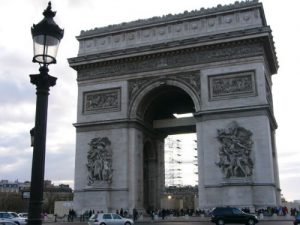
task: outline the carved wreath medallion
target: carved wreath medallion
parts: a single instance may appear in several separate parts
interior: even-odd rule
[[[237,177],[248,177],[252,175],[253,171],[253,161],[251,158],[252,144],[253,146],[252,136],[252,132],[244,128],[239,126],[235,121],[230,124],[229,128],[225,129],[217,129],[218,134],[217,138],[221,145],[219,149],[219,160],[216,164],[222,171],[226,178]]]

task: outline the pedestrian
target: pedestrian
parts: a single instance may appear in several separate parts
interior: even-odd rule
[[[151,221],[154,222],[155,212],[153,211],[151,211]]]
[[[162,209],[161,214],[163,221],[165,218],[166,213],[165,209]]]
[[[138,216],[138,212],[134,207],[133,212],[133,220],[136,221]]]

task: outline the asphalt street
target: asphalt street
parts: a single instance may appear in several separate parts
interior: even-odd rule
[[[156,221],[152,222],[151,221],[147,222],[136,222],[135,225],[213,225],[213,223],[205,221]],[[293,225],[293,223],[290,219],[290,221],[278,220],[272,220],[270,221],[261,221],[257,224],[260,225]],[[87,222],[58,222],[54,223],[50,222],[46,222],[45,225],[87,225]],[[229,225],[234,225],[232,224],[226,224]]]

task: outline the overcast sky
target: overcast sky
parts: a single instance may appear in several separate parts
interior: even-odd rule
[[[233,3],[235,0],[186,0],[182,1],[168,0],[112,0],[108,1],[94,0],[52,0],[53,10],[57,12],[55,20],[59,26],[65,29],[65,35],[61,43],[57,59],[57,65],[50,65],[50,74],[58,78],[56,87],[51,88],[49,99],[47,145],[45,178],[58,183],[67,183],[72,185],[74,174],[75,142],[75,129],[72,124],[76,122],[77,93],[76,72],[68,66],[67,58],[76,57],[78,50],[78,43],[75,36],[79,35],[81,30],[87,30],[108,25],[170,14],[176,14],[197,9]],[[32,148],[30,146],[30,139],[29,130],[34,126],[35,108],[35,86],[30,83],[29,74],[38,73],[39,66],[31,62],[33,54],[32,49],[32,39],[30,29],[33,23],[37,23],[43,18],[42,13],[47,6],[48,0],[0,0],[0,179],[16,180],[23,181],[31,179]],[[300,80],[299,67],[299,53],[300,21],[298,1],[294,0],[277,1],[273,0],[261,0],[264,6],[267,22],[272,28],[280,68],[277,74],[273,76],[273,97],[275,113],[278,125],[277,133],[277,145],[282,193],[288,200],[300,199],[300,164],[299,117],[300,113],[298,84]]]

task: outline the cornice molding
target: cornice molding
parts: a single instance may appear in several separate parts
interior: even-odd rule
[[[200,37],[196,37],[161,43],[154,44],[150,44],[145,46],[137,46],[120,50],[112,50],[108,52],[104,52],[92,54],[88,54],[67,59],[70,65],[70,66],[76,70],[80,69],[81,66],[92,65],[97,65],[104,62],[109,62],[115,60],[132,60],[131,58],[139,57],[143,56],[148,55],[158,54],[164,52],[171,52],[175,50],[180,50],[200,47],[204,48],[208,48],[211,46],[227,45],[232,42],[237,41],[242,41],[246,39],[252,39],[262,37],[266,37],[268,41],[271,30],[270,27],[261,27],[259,28],[254,28],[222,33],[213,35],[209,35]]]
[[[273,130],[277,129],[278,126],[273,113],[272,110],[271,106],[268,104],[264,104],[262,105],[255,105],[243,107],[225,108],[209,110],[204,110],[197,112],[194,113],[194,118],[195,116],[196,120],[200,122],[210,120],[216,120],[221,118],[228,118],[245,117],[257,115],[265,115],[269,118],[270,122],[270,125]]]
[[[76,129],[77,134],[78,133],[83,132],[87,132],[101,130],[113,129],[130,128],[135,128],[147,133],[149,135],[155,137],[166,137],[165,133],[155,131],[154,129],[147,124],[142,121],[138,119],[119,119],[121,120],[116,120],[96,121],[84,122],[74,123],[73,125]]]
[[[89,30],[83,31],[83,29],[77,39],[80,40],[85,38],[89,38],[95,36],[127,30],[137,29],[142,27],[157,26],[161,24],[169,23],[180,20],[185,20],[197,17],[205,17],[223,13],[224,14],[233,11],[237,11],[237,10],[241,11],[247,9],[256,7],[261,8],[262,4],[258,0],[254,0],[250,1],[249,0],[245,1],[238,2],[237,0],[234,4],[223,5],[218,4],[216,7],[206,8],[202,8],[198,10],[189,11],[185,11],[182,13],[176,14],[172,14],[164,15],[160,17],[154,17],[146,19],[140,19],[135,21],[125,22],[120,24],[116,24],[103,27],[100,27]],[[264,15],[262,17],[263,24],[267,24]]]
[[[206,185],[203,187],[208,188],[220,188],[228,186],[243,186],[260,187],[270,187],[277,188],[277,187],[275,183],[263,183],[247,182],[243,183],[237,182],[236,183],[232,182],[227,182],[229,183],[223,183],[215,185]]]
[[[218,45],[195,48],[176,50],[171,52],[159,53],[160,54],[147,55],[131,58],[116,60],[85,66],[81,66],[78,72],[78,81],[85,81],[99,78],[123,76],[128,74],[132,74],[152,71],[156,71],[164,69],[169,69],[188,66],[199,65],[207,63],[239,59],[248,57],[265,56],[265,50],[263,44],[257,40],[247,41],[248,42],[243,41],[232,43],[225,43]]]
[[[263,28],[258,28],[241,31],[237,31],[230,33],[223,33],[218,35],[208,36],[177,41],[166,43],[133,48],[120,51],[113,51],[106,53],[92,54],[68,59],[71,67],[78,71],[78,79],[79,81],[111,76],[115,76],[134,73],[168,68],[173,66],[166,66],[164,60],[170,60],[171,56],[183,54],[183,60],[189,55],[189,58],[193,57],[190,53],[197,52],[203,56],[201,61],[195,63],[196,64],[215,61],[235,59],[235,58],[248,57],[247,55],[243,56],[237,54],[233,54],[221,59],[218,56],[226,54],[226,47],[230,52],[232,47],[245,45],[245,52],[248,44],[259,43],[263,46],[263,51],[262,49],[254,54],[255,56],[260,55],[266,58],[272,74],[276,73],[278,68],[278,63],[270,28],[268,26]],[[209,54],[211,51],[215,51],[214,55],[216,56],[214,60]],[[176,63],[177,66],[185,66],[184,64]],[[216,51],[224,51],[224,53],[216,53]],[[150,67],[147,69],[144,67]]]

